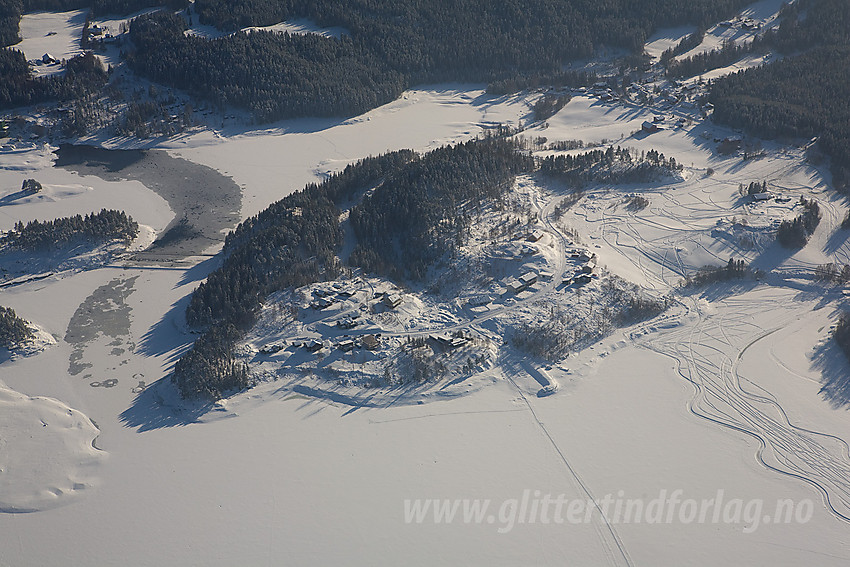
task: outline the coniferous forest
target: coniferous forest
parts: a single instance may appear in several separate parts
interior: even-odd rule
[[[16,223],[15,228],[0,239],[0,245],[4,245],[12,249],[22,250],[31,252],[59,247],[79,241],[98,243],[119,239],[129,244],[138,235],[138,224],[122,211],[104,209],[97,213],[60,218],[50,221],[31,221],[25,224],[21,222]]]
[[[17,316],[13,309],[0,306],[0,348],[9,349],[13,349],[17,347],[22,343],[32,338],[35,335],[28,325],[26,321]]]
[[[172,14],[156,14],[135,20],[130,33],[136,48],[128,60],[137,73],[167,85],[182,88],[222,105],[229,104],[249,109],[259,122],[288,117],[354,115],[395,99],[408,86],[429,82],[461,80],[509,84],[529,75],[557,73],[565,62],[594,53],[594,46],[604,44],[639,51],[655,27],[691,22],[704,25],[725,16],[746,4],[746,0],[612,0],[605,2],[586,0],[509,0],[502,2],[467,0],[448,3],[411,0],[349,1],[197,0],[193,7],[201,22],[231,32],[247,26],[269,25],[304,16],[323,26],[341,26],[350,32],[339,39],[271,33],[239,33],[213,40],[184,35],[185,20]]]
[[[655,150],[649,150],[638,155],[626,148],[610,146],[607,150],[593,150],[579,154],[549,155],[541,161],[540,168],[541,172],[573,188],[579,188],[591,182],[628,183],[640,183],[652,181],[682,169],[681,165],[672,157],[667,157]]]
[[[783,53],[802,53],[771,64],[739,72],[714,82],[708,98],[715,104],[714,121],[743,127],[754,135],[771,138],[783,136],[801,138],[819,137],[819,145],[832,159],[832,169],[835,185],[840,188],[850,184],[850,64],[850,3],[843,0],[799,0],[785,9],[785,20],[777,33],[769,41]]]
[[[106,83],[107,74],[99,59],[90,52],[75,57],[66,63],[66,71],[64,75],[45,77],[32,77],[26,60],[22,52],[14,49],[0,49],[0,109],[33,104],[53,100],[65,101],[77,99],[97,90]]]

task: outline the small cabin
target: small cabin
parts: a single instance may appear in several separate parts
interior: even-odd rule
[[[513,293],[519,293],[524,290],[526,286],[518,280],[514,279],[511,279],[506,282],[506,288]]]
[[[530,272],[526,272],[519,277],[519,281],[523,284],[524,288],[534,284],[538,281],[538,277],[536,273]]]
[[[361,345],[365,348],[369,350],[378,350],[380,347],[380,339],[375,335],[364,335],[361,339]]]
[[[526,240],[532,242],[537,242],[543,238],[545,234],[543,230],[539,229],[535,229],[535,230],[528,234]]]
[[[324,297],[320,297],[309,304],[313,309],[320,310],[324,309],[334,304],[334,300]]]
[[[469,299],[467,303],[469,305],[472,307],[480,307],[488,304],[492,302],[492,297],[488,295],[477,295],[479,296],[474,296]]]
[[[387,294],[382,300],[384,305],[392,309],[393,309],[402,303],[402,298],[400,294]]]
[[[343,352],[347,352],[352,350],[355,348],[355,344],[354,340],[350,339],[345,340],[341,341],[337,344],[337,348]]]

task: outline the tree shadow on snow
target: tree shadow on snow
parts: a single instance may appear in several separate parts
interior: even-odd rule
[[[813,356],[812,367],[821,373],[820,383],[821,387],[819,394],[830,404],[833,409],[850,409],[850,364],[844,354],[833,339],[830,338],[816,347]]]
[[[823,251],[828,255],[834,255],[840,248],[844,246],[850,236],[850,230],[839,228],[830,235],[824,247]]]
[[[139,393],[128,408],[119,415],[119,419],[126,427],[135,428],[140,432],[144,432],[163,428],[184,426],[198,422],[200,417],[209,412],[214,405],[210,403],[203,403],[181,402],[177,392],[170,382],[170,378],[165,376]],[[166,398],[175,400],[173,404],[167,403]]]
[[[170,310],[143,335],[137,346],[136,353],[146,356],[159,356],[168,354],[168,362],[175,362],[193,344],[198,336],[186,333],[183,326],[185,322],[185,312],[191,296],[186,295],[173,304]]]

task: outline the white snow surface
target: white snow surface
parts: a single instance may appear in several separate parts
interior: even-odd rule
[[[811,279],[811,268],[826,261],[850,262],[850,246],[837,229],[844,215],[840,200],[830,189],[826,166],[808,163],[803,147],[761,142],[765,156],[750,160],[717,154],[714,140],[737,134],[678,109],[661,133],[631,135],[658,110],[600,103],[576,96],[562,111],[525,135],[659,150],[685,166],[681,176],[643,185],[590,187],[557,225],[574,231],[607,269],[656,293],[673,292],[683,275],[704,264],[742,257],[768,273],[762,281],[724,284],[685,293],[659,318],[621,330],[544,371],[561,387],[540,399],[533,369],[545,363],[509,354],[476,376],[462,394],[415,399],[409,391],[386,388],[373,393],[388,402],[377,408],[297,391],[291,383],[272,381],[208,407],[178,402],[166,376],[172,363],[197,336],[186,331],[182,315],[188,296],[213,266],[111,266],[0,289],[0,303],[62,338],[96,289],[125,289],[127,294],[100,303],[83,342],[60,341],[45,352],[0,363],[5,409],[0,415],[0,469],[17,462],[39,472],[0,481],[2,506],[43,510],[28,514],[0,514],[0,565],[448,564],[515,565],[817,564],[846,565],[850,503],[847,408],[824,398],[819,389],[826,378],[850,374],[850,366],[828,339],[829,326],[847,299]],[[415,88],[393,103],[352,119],[285,121],[257,131],[206,131],[161,143],[162,148],[231,176],[244,188],[243,217],[361,157],[399,148],[427,149],[472,137],[490,122],[521,122],[537,94],[494,99],[472,84]],[[503,502],[530,494],[601,499],[608,495],[648,501],[679,489],[685,499],[763,500],[766,515],[780,498],[813,505],[807,522],[703,522],[545,524],[524,522],[501,534],[502,522],[405,523],[404,501],[418,498],[489,499],[494,513]],[[45,147],[3,155],[0,183],[6,195],[17,191],[23,178],[35,177],[50,190],[45,197],[0,207],[0,226],[7,228],[20,219],[49,218],[118,204],[141,223],[161,230],[172,216],[162,201],[138,182],[109,183],[55,169]],[[791,253],[758,238],[741,239],[795,213],[799,195],[817,199],[825,216],[807,247]],[[738,184],[764,180],[791,201],[752,204],[738,195]],[[646,196],[651,204],[641,211],[625,210],[624,199],[629,193]],[[566,192],[552,184],[540,198],[553,202]],[[68,361],[78,354],[85,374],[71,374]],[[680,116],[692,121],[679,129],[671,124]],[[128,328],[113,324],[127,314]]]
[[[55,399],[26,396],[0,385],[0,496],[0,513],[34,512],[65,504],[80,492],[96,486],[98,469],[105,455],[95,447],[94,443],[99,431],[86,416]]]
[[[83,52],[80,46],[80,39],[88,10],[76,10],[65,12],[35,12],[23,15],[20,24],[20,34],[23,40],[13,47],[22,51],[28,60],[40,60],[44,54],[49,54],[56,60],[69,59]],[[34,68],[37,75],[47,75],[57,73],[62,69],[61,65],[36,65]]]

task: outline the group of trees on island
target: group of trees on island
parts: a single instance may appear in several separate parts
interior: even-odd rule
[[[804,247],[820,222],[821,218],[821,213],[818,203],[813,199],[808,200],[801,196],[800,201],[800,205],[805,209],[802,213],[792,220],[783,220],[777,230],[777,240],[783,246],[789,248],[800,248]]]
[[[101,212],[54,219],[50,221],[30,221],[25,224],[18,220],[13,229],[0,239],[0,244],[11,249],[22,250],[31,252],[59,247],[81,241],[92,243],[101,243],[119,239],[129,244],[138,234],[138,224],[123,211],[102,209]]]
[[[0,348],[11,350],[16,348],[34,337],[33,331],[25,320],[17,316],[14,310],[6,307],[0,306]]]
[[[547,156],[540,162],[540,171],[544,174],[555,178],[571,187],[579,188],[591,182],[636,183],[654,181],[660,176],[679,171],[683,168],[673,157],[667,157],[653,149],[638,154],[627,148],[609,146],[606,150],[597,149],[579,154],[564,154]]]

